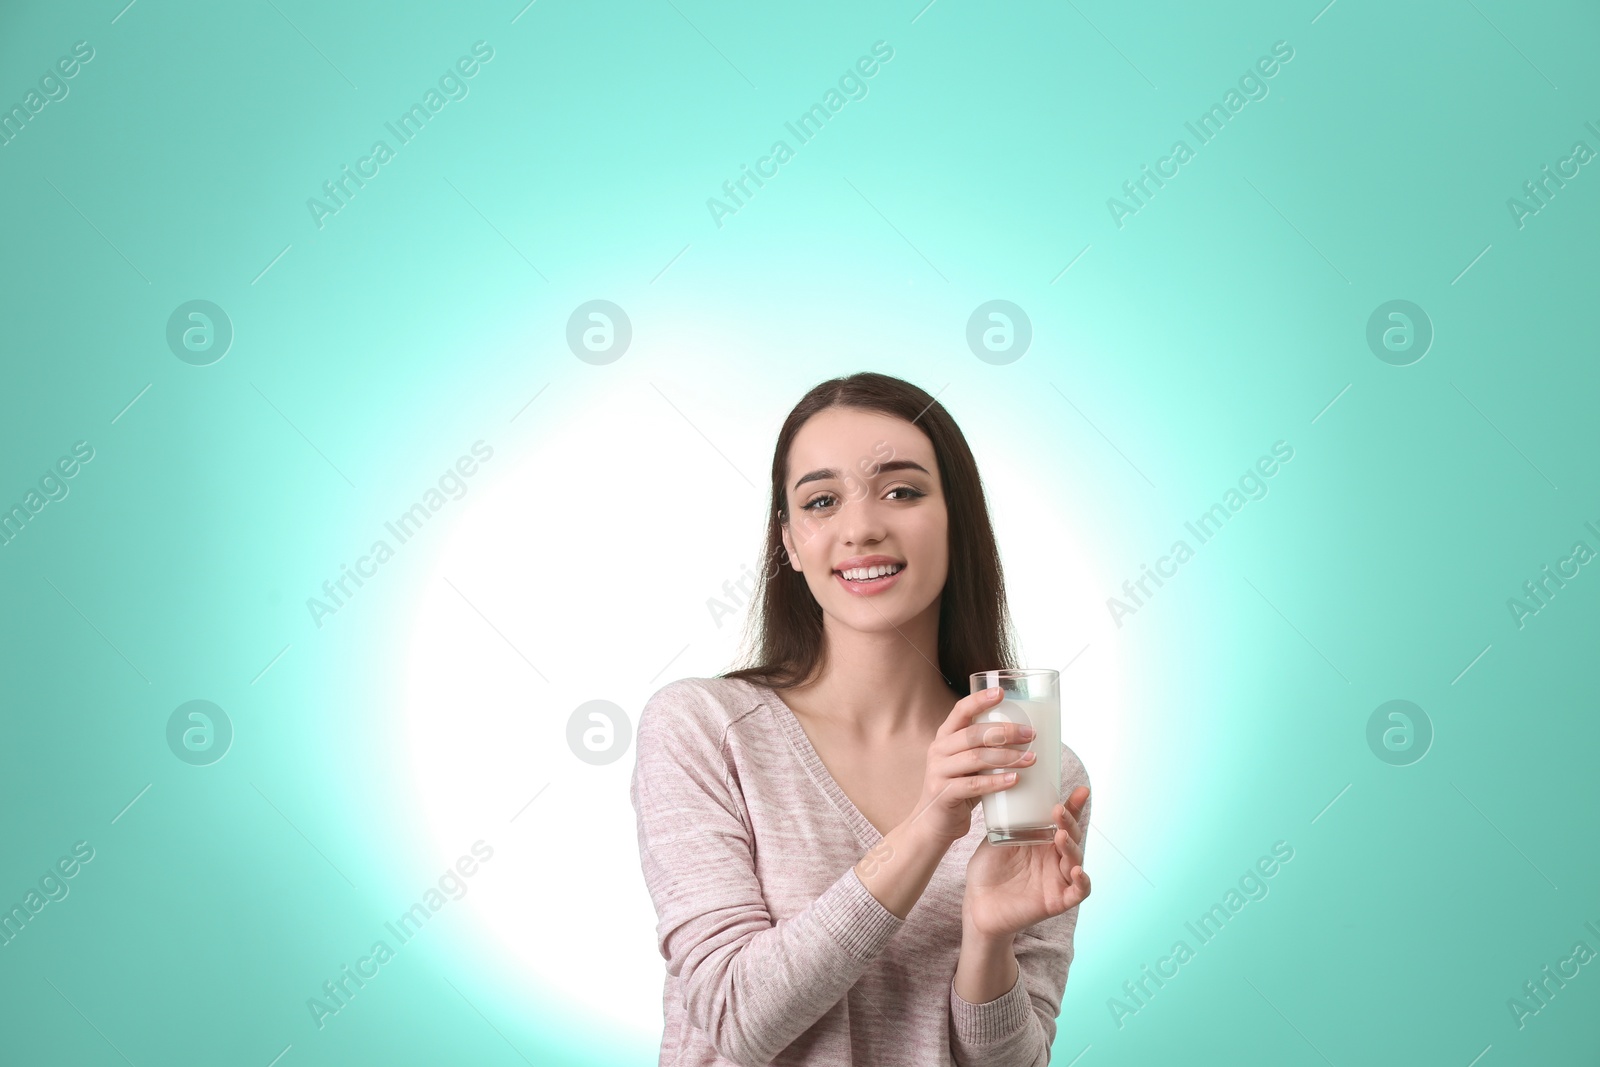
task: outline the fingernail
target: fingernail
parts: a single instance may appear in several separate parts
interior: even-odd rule
[[[1036,731],[1031,726],[1024,726],[1021,730],[1021,736],[1025,739],[1033,739],[1036,735]]]
[[[985,691],[985,696],[992,698],[1000,695],[1001,691],[1000,687],[991,687]]]

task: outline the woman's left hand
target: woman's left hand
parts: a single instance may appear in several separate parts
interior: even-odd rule
[[[1080,786],[1053,811],[1057,828],[1053,844],[993,846],[985,836],[971,856],[967,868],[963,915],[964,927],[979,936],[996,939],[1008,938],[1040,921],[1067,911],[1090,895],[1090,878],[1080,865],[1083,856],[1078,818],[1089,798],[1088,786]]]

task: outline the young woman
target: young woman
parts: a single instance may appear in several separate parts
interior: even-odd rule
[[[985,768],[1030,765],[1025,726],[974,720],[999,701],[998,691],[967,695],[969,673],[1015,665],[999,557],[977,469],[966,441],[947,411],[922,389],[893,377],[863,372],[814,387],[788,415],[777,440],[753,665],[713,678],[685,678],[657,690],[641,713],[631,788],[645,880],[658,916],[657,947],[667,964],[661,1067],[756,1065],[1047,1067],[1073,948],[1078,905],[1091,891],[1081,860],[1090,811],[1087,771],[1065,744],[1054,844],[994,847],[986,839],[979,798],[1013,783]]]

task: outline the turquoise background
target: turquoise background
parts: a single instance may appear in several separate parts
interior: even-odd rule
[[[0,106],[11,108],[80,40],[94,55],[0,151],[4,333],[0,507],[17,505],[79,440],[95,454],[0,552],[4,743],[0,745],[0,906],[14,905],[79,840],[95,854],[0,953],[5,1063],[655,1063],[660,1003],[630,1001],[632,1031],[580,1000],[538,931],[625,914],[623,967],[647,988],[660,978],[625,798],[631,752],[595,767],[568,750],[567,722],[582,700],[611,699],[630,717],[669,679],[726,670],[733,647],[703,602],[755,555],[771,442],[787,408],[822,377],[875,368],[937,391],[980,453],[1066,514],[1095,582],[1064,607],[1074,639],[1029,665],[1064,665],[1080,644],[1118,680],[1092,714],[1123,768],[1097,779],[1090,873],[1052,1063],[1551,1064],[1600,1060],[1600,965],[1588,964],[1520,1027],[1508,1001],[1583,943],[1600,952],[1595,641],[1600,580],[1586,567],[1520,628],[1507,602],[1581,540],[1600,550],[1594,397],[1600,178],[1592,161],[1519,227],[1507,203],[1581,141],[1600,151],[1600,10],[1580,3],[1120,5],[711,5],[174,3],[7,6],[0,16]],[[489,914],[452,903],[321,1030],[305,1003],[473,842],[436,836],[404,715],[413,634],[456,525],[498,492],[530,515],[522,563],[559,571],[596,552],[616,564],[577,599],[533,581],[457,583],[482,618],[538,673],[494,711],[463,701],[461,735],[497,714],[527,730],[526,775],[461,786],[500,791],[481,822],[502,866],[572,906],[535,910],[517,953]],[[305,602],[480,438],[496,458],[336,615],[315,626]],[[1280,439],[1295,457],[1134,615],[1117,627],[1103,605]],[[306,205],[478,40],[494,58],[320,228]],[[879,40],[894,58],[720,227],[706,205]],[[1295,855],[1178,975],[1118,1023],[1123,990],[1279,840]],[[223,760],[195,767],[168,747],[168,719],[191,699],[222,707],[235,733]],[[1368,318],[1391,299],[1419,305],[1435,333],[1422,359],[1397,367],[1367,345]],[[234,330],[225,356],[197,367],[167,345],[168,318],[191,299],[220,305]],[[1423,759],[1394,766],[1367,743],[1374,709],[1399,698],[1421,707],[1434,735]],[[569,316],[596,298],[624,309],[633,339],[610,363],[581,360],[566,340]],[[1293,56],[1208,145],[1185,130],[1281,40]],[[966,341],[974,308],[1011,300],[1032,324],[1027,351],[982,357]],[[1119,227],[1106,203],[1182,137],[1195,157]],[[607,841],[634,882],[575,861],[575,822]],[[1049,552],[1009,551],[1011,581],[1050,583]],[[539,470],[564,479],[545,496],[527,489]],[[592,462],[560,428],[594,435]]]

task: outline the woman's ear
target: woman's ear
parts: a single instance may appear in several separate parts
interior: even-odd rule
[[[780,527],[781,531],[782,542],[790,564],[796,571],[802,571],[797,551],[795,550],[788,526],[786,522]]]

